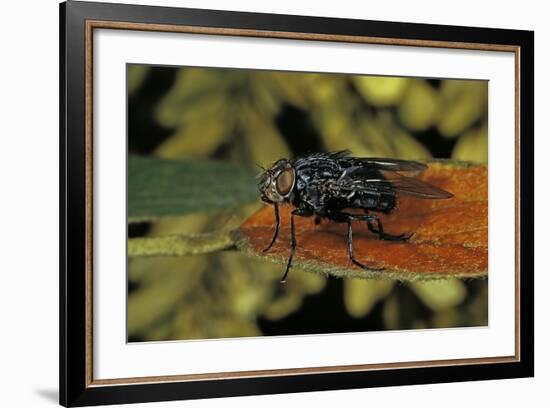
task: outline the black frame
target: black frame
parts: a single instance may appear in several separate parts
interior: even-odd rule
[[[357,20],[144,6],[69,1],[60,5],[60,404],[67,406],[75,406],[282,393],[433,383],[526,377],[534,376],[534,48],[534,32],[526,31]],[[308,33],[507,45],[520,46],[520,119],[519,130],[523,139],[517,160],[521,170],[520,187],[516,197],[521,197],[520,230],[521,257],[520,261],[520,361],[507,363],[453,365],[370,371],[346,372],[263,377],[87,387],[85,377],[86,328],[85,247],[85,150],[85,20],[101,20]]]

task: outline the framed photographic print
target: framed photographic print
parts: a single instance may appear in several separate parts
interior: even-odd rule
[[[75,406],[295,392],[534,376],[533,323],[533,153],[534,33],[524,31],[68,1],[60,6],[61,83],[60,403]]]

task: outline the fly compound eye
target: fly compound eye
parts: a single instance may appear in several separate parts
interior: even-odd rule
[[[295,178],[295,174],[293,168],[287,168],[280,173],[277,177],[276,182],[276,189],[278,194],[284,197],[288,196],[294,186]]]

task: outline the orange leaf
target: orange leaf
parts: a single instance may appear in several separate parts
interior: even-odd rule
[[[357,221],[353,225],[355,257],[363,263],[374,268],[383,268],[383,271],[368,271],[355,266],[349,259],[347,249],[347,226],[323,219],[320,225],[315,225],[313,218],[295,217],[296,225],[297,250],[292,267],[340,276],[387,278],[405,280],[452,277],[479,277],[487,275],[488,250],[488,231],[487,166],[438,161],[432,163],[418,178],[454,194],[454,198],[442,200],[426,200],[409,197],[400,197],[396,209],[390,214],[378,214],[386,232],[392,234],[415,233],[408,242],[394,242],[381,240],[368,229],[366,223]],[[273,209],[267,206],[253,215],[243,223],[237,233],[237,245],[252,255],[285,264],[289,254],[290,242],[289,222],[292,206],[280,206],[282,224],[278,239],[268,253],[261,252],[269,243],[273,233],[275,224]]]

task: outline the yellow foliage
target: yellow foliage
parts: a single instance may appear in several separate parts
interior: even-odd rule
[[[411,288],[422,302],[431,309],[438,312],[454,307],[461,303],[464,300],[467,293],[463,282],[457,279],[448,279],[446,280],[439,280],[420,282],[414,282],[410,284]]]
[[[369,314],[371,310],[378,301],[386,298],[393,288],[394,282],[387,280],[378,280],[356,279],[348,278],[344,280],[344,303],[349,314],[355,318],[359,318]]]
[[[441,134],[446,137],[455,137],[464,131],[487,113],[488,85],[488,81],[444,81],[442,85],[441,95],[442,111],[439,118],[438,129]]]
[[[353,81],[361,94],[368,102],[377,107],[384,107],[396,105],[401,101],[403,97],[410,80],[408,78],[400,77],[358,76],[353,76]]]
[[[482,163],[487,163],[488,159],[488,129],[486,123],[484,126],[478,129],[473,129],[468,131],[459,138],[455,146],[452,154],[452,158],[457,160],[470,161]]]
[[[290,150],[276,127],[260,113],[252,109],[243,109],[240,124],[242,131],[242,136],[245,142],[244,145],[247,151],[247,162],[251,163],[255,163],[266,166],[283,157],[290,157]]]
[[[143,81],[150,69],[150,67],[146,65],[131,64],[127,66],[127,89],[128,95],[134,94],[141,85]]]
[[[383,309],[382,316],[386,329],[393,330],[400,328],[400,319],[401,315],[400,311],[399,302],[396,294],[392,295],[385,301]]]
[[[202,122],[191,122],[190,125],[185,125],[178,130],[173,136],[162,143],[156,150],[157,157],[168,159],[193,159],[208,158],[225,139],[227,136],[227,127],[222,118],[219,120],[210,120]]]
[[[398,109],[399,118],[406,127],[414,131],[426,130],[436,122],[439,111],[439,93],[430,85],[426,81],[417,79],[411,79],[405,95]]]

